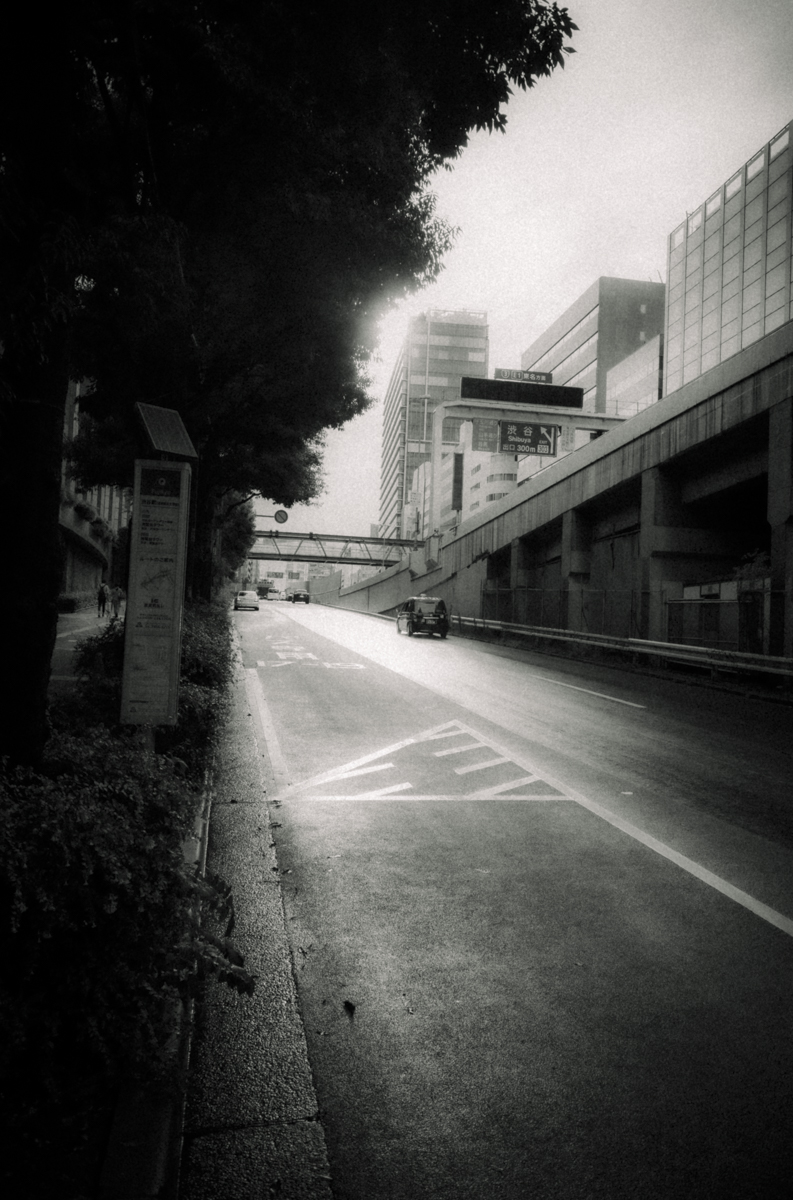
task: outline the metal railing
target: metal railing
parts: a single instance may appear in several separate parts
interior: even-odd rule
[[[709,668],[713,672],[723,671],[759,673],[793,677],[793,658],[770,656],[737,651],[632,638],[624,638],[537,626],[529,626],[452,614],[451,627],[457,629],[458,634],[476,630],[511,633],[533,638],[574,645],[596,647],[651,657],[664,662],[672,662]]]

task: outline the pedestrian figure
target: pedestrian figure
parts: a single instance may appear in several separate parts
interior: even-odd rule
[[[114,620],[119,617],[120,609],[120,605],[123,595],[122,589],[117,584],[112,590],[110,594]]]
[[[100,584],[97,597],[98,609],[98,618],[104,617],[105,613],[108,596],[108,590],[107,586],[104,582]]]

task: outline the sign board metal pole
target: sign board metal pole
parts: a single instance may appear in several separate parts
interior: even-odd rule
[[[120,720],[124,724],[151,726],[176,724],[190,491],[190,466],[186,463],[136,460],[129,582],[125,627],[125,646]]]

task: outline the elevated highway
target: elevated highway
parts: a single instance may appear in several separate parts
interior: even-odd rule
[[[660,641],[683,641],[793,657],[793,321],[788,323],[531,478],[517,490],[394,564],[379,576],[347,589],[323,585],[324,601],[362,610],[388,612],[406,596],[422,590],[441,595],[453,611],[465,616]]]

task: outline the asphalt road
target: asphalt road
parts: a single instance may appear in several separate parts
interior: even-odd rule
[[[792,1163],[793,854],[791,709],[648,677],[450,639],[398,638],[392,624],[343,611],[270,602],[258,613],[237,613],[252,704],[262,723],[278,783],[273,812],[289,939],[337,1200],[395,1200],[409,1197],[478,1198],[776,1197],[788,1194]]]

